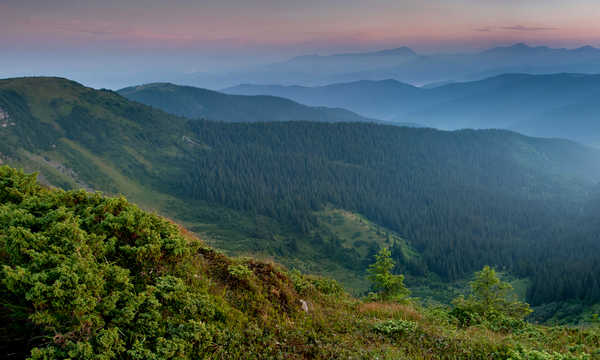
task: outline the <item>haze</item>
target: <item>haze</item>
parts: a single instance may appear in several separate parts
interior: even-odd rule
[[[549,0],[516,1],[512,0],[405,1],[385,0],[337,0],[319,1],[223,0],[193,1],[124,0],[86,1],[64,0],[49,1],[35,0],[26,1],[4,0],[0,5],[0,43],[3,55],[0,59],[0,77],[28,75],[57,75],[73,78],[90,86],[115,88],[136,83],[180,78],[191,73],[213,73],[282,60],[302,54],[368,51],[407,45],[420,53],[462,52],[521,42],[530,44],[572,48],[584,45],[600,46],[600,27],[596,24],[600,13],[600,3],[592,0],[569,1]]]

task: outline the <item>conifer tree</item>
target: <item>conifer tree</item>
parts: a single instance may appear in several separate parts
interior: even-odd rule
[[[404,276],[391,274],[395,264],[391,257],[391,251],[386,248],[382,248],[376,256],[376,262],[370,265],[368,270],[370,274],[369,279],[374,283],[374,287],[377,291],[377,293],[370,296],[378,300],[389,301],[399,301],[406,298],[411,292],[404,286]]]

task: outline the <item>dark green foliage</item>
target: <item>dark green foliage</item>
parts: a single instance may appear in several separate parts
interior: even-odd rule
[[[121,357],[145,359],[189,358],[206,352],[215,342],[224,341],[218,338],[226,316],[205,289],[194,287],[182,273],[181,262],[193,254],[197,246],[181,236],[174,225],[156,216],[145,213],[120,198],[106,198],[81,192],[46,191],[37,186],[34,176],[27,176],[6,167],[0,167],[0,259],[2,266],[0,277],[0,306],[11,320],[16,339],[27,338],[27,334],[39,333],[31,359],[65,358],[106,359]],[[15,348],[26,345],[14,344]]]
[[[586,201],[584,192],[598,177],[598,165],[590,150],[567,142],[526,138],[516,134],[499,131],[465,131],[450,133],[427,129],[414,129],[354,124],[281,123],[273,124],[224,124],[198,120],[191,125],[198,141],[207,145],[210,150],[198,150],[186,177],[178,178],[172,187],[181,195],[219,203],[232,208],[262,214],[284,223],[294,224],[298,231],[310,233],[316,224],[311,212],[328,204],[359,213],[399,233],[422,255],[421,259],[407,262],[399,250],[392,247],[394,258],[402,269],[421,276],[432,272],[448,280],[459,279],[487,264],[503,265],[523,277],[535,277],[557,268],[550,251],[562,265],[572,267],[561,258],[568,254],[576,255],[583,238],[565,241],[565,234],[572,230],[581,205]],[[310,243],[349,268],[355,262],[332,238],[329,243]],[[567,158],[576,158],[583,161],[574,165]],[[587,250],[596,246],[586,242]],[[555,248],[564,248],[560,253],[554,253]],[[546,271],[531,271],[534,266]],[[578,269],[576,277],[585,278]],[[586,171],[578,166],[587,163]]]

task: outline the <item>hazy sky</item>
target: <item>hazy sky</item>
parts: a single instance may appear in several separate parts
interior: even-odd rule
[[[522,42],[560,47],[575,47],[586,44],[600,46],[600,1],[594,0],[186,0],[0,0],[0,77],[24,74],[68,74],[89,73],[91,68],[100,69],[97,76],[111,77],[106,72],[136,71],[142,73],[213,71],[241,65],[275,60],[306,53],[325,53],[370,50],[407,45],[421,52],[471,51],[496,45]]]

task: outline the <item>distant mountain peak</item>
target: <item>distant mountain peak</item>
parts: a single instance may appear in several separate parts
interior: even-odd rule
[[[385,56],[415,56],[418,54],[411,49],[411,48],[405,46],[401,47],[392,49],[387,49],[371,53],[372,55]]]
[[[344,83],[330,84],[333,85],[338,85],[359,84],[395,84],[410,85],[405,83],[404,83],[392,78],[387,78],[389,79],[375,80],[359,80],[351,82]]]
[[[590,45],[586,45],[575,49],[572,51],[579,52],[596,52],[600,51],[600,49],[597,48]]]
[[[507,47],[509,48],[514,49],[529,49],[534,48],[524,43],[520,42],[522,43],[516,43],[511,46]]]
[[[492,48],[483,52],[484,54],[489,53],[495,54],[499,53],[512,54],[519,54],[524,53],[526,54],[538,52],[546,52],[550,51],[557,52],[563,52],[586,53],[593,53],[600,52],[600,49],[594,47],[589,45],[582,46],[578,48],[573,49],[561,48],[553,48],[546,46],[531,46],[521,42],[522,43],[516,43],[512,45],[506,46],[501,46]]]
[[[410,48],[406,46],[395,48],[369,52],[337,53],[339,54],[326,55],[310,54],[298,56],[293,58],[292,60],[312,60],[320,58],[335,57],[355,57],[378,56],[419,56],[416,52]]]
[[[418,56],[411,48],[404,46],[396,48],[380,50],[378,51],[369,52],[349,53],[335,54],[331,56],[338,57],[353,57],[376,56]]]
[[[485,54],[495,54],[502,53],[511,54],[530,53],[534,51],[546,50],[551,49],[544,46],[534,47],[521,42],[522,43],[516,43],[512,45],[506,46],[500,46],[492,48],[483,52]]]

